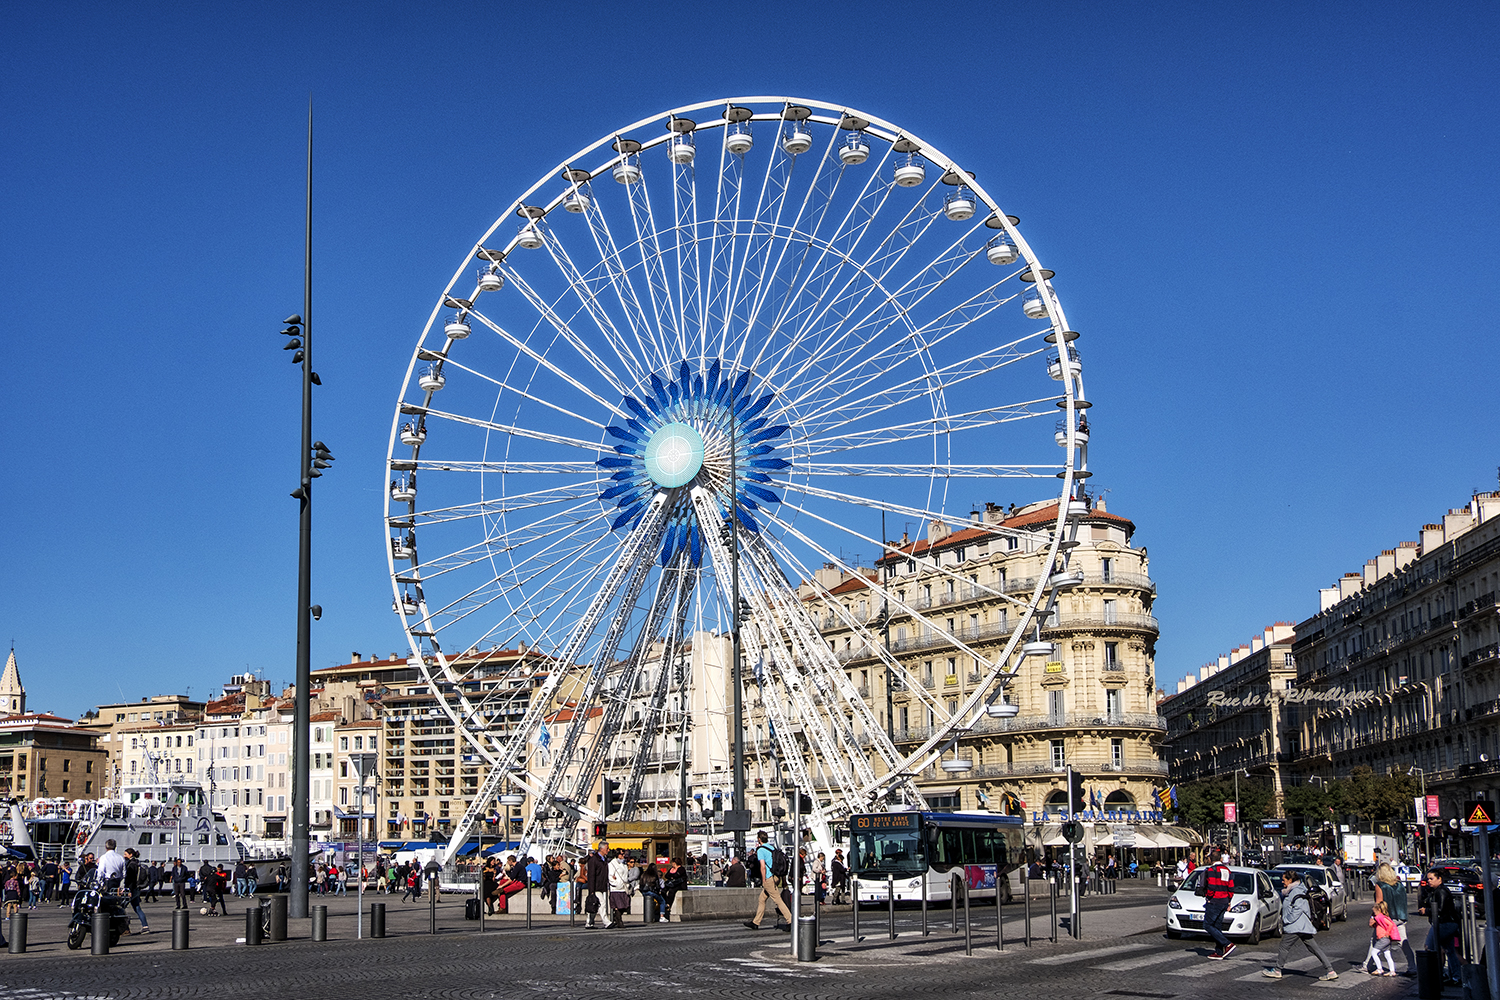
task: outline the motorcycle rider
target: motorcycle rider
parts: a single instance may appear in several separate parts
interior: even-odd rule
[[[126,858],[116,850],[116,840],[108,839],[105,844],[106,852],[98,861],[98,876],[103,884],[108,888],[115,889],[119,887],[124,877],[126,870]]]

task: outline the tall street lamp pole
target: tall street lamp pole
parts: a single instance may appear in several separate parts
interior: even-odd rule
[[[311,338],[312,250],[312,107],[310,99],[308,118],[304,282],[304,313],[287,318],[284,334],[290,338],[283,349],[295,351],[292,360],[302,368],[302,415],[299,458],[300,484],[291,495],[300,502],[299,531],[297,637],[293,732],[292,843],[288,917],[303,918],[308,917],[310,746],[310,621],[321,617],[321,608],[311,604],[312,481],[334,460],[324,444],[312,440],[312,386],[322,384],[312,365]]]
[[[1431,864],[1431,841],[1432,817],[1427,814],[1427,799],[1425,789],[1425,771],[1414,764],[1408,771],[1409,776],[1414,774],[1419,777],[1423,806],[1423,842],[1422,846],[1426,859],[1424,866]]]

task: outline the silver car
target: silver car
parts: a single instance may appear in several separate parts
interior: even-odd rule
[[[1279,880],[1281,871],[1293,871],[1308,884],[1309,891],[1321,893],[1328,901],[1329,918],[1332,922],[1348,919],[1348,893],[1345,885],[1338,880],[1333,869],[1317,864],[1283,864],[1273,869],[1270,874],[1275,879]]]

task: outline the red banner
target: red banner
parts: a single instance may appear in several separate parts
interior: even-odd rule
[[[1237,807],[1235,802],[1225,802],[1223,807],[1224,809],[1224,823],[1233,823],[1237,822]]]

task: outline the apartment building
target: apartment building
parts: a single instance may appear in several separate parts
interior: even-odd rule
[[[936,808],[1000,809],[1020,803],[1037,818],[1066,808],[1065,767],[1078,768],[1108,810],[1154,809],[1156,787],[1167,774],[1160,750],[1166,723],[1155,711],[1155,643],[1159,630],[1151,611],[1155,596],[1146,549],[1133,544],[1135,525],[1097,501],[1080,518],[1067,578],[1050,581],[1060,590],[1057,604],[1033,638],[1052,644],[1052,656],[1024,658],[1003,699],[1018,706],[1014,718],[983,718],[959,742],[956,755],[973,761],[966,773],[930,767],[915,778],[928,803]],[[1059,507],[1053,501],[1005,509],[993,503],[971,513],[967,524],[930,523],[925,538],[887,542],[897,551],[857,574],[826,567],[801,586],[802,597],[850,679],[901,749],[912,750],[931,734],[935,719],[925,702],[886,670],[878,647],[886,647],[930,697],[941,699],[953,713],[984,676],[977,663],[953,646],[941,631],[955,635],[986,659],[998,655],[1015,628],[1018,598],[1035,590]],[[761,818],[776,805],[776,768],[760,753],[750,762],[754,805]],[[748,746],[766,746],[763,717],[753,718]],[[888,611],[889,639],[880,622]]]
[[[1292,651],[1296,636],[1291,622],[1279,622],[1180,681],[1174,694],[1161,700],[1158,707],[1167,724],[1165,750],[1171,781],[1184,783],[1243,770],[1252,776],[1270,779],[1274,800],[1273,815],[1284,815],[1284,791],[1295,773],[1291,746],[1309,708],[1296,691],[1297,668]]]
[[[1440,521],[1423,525],[1418,540],[1400,542],[1320,593],[1320,612],[1296,626],[1297,685],[1317,693],[1317,708],[1288,737],[1300,774],[1338,777],[1363,764],[1382,774],[1398,768],[1420,778],[1442,806],[1436,829],[1446,831],[1467,798],[1500,798],[1500,631],[1495,599],[1500,587],[1500,492],[1475,493],[1467,505],[1449,510]]]

